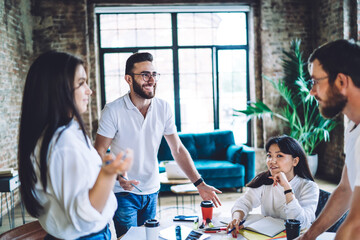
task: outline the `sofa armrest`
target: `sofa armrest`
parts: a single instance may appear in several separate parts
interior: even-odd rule
[[[236,145],[230,145],[228,149],[227,150],[227,160],[231,162],[240,164],[245,166],[245,184],[251,181],[255,176],[255,150],[245,145],[240,145],[242,146]]]

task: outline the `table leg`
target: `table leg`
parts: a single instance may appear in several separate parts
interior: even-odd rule
[[[20,201],[21,209],[22,214],[23,224],[25,224],[25,208],[23,203],[21,199]]]
[[[0,193],[1,197],[0,204],[1,204],[1,208],[0,212],[1,210],[0,215],[0,226],[2,226],[2,217],[3,219],[2,210],[2,201],[3,193]]]
[[[0,226],[2,226],[2,193],[0,193],[1,197],[0,203],[1,205],[1,209],[0,212],[1,210],[0,215]]]
[[[195,213],[195,195],[190,195],[190,203],[193,210]]]
[[[7,211],[9,222],[10,229],[12,229],[11,220],[11,216],[10,215],[8,203],[7,198],[7,192],[5,192],[5,197],[6,203]]]
[[[11,209],[12,224],[12,228],[16,227],[15,226],[15,202],[14,195],[14,191],[11,191],[10,195]]]
[[[177,211],[177,215],[179,215],[178,204],[178,195],[176,193],[176,205]]]
[[[182,212],[184,215],[184,207],[185,209],[184,202],[184,195],[181,195],[182,199]]]

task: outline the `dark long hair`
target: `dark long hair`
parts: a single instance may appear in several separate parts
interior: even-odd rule
[[[298,141],[293,138],[286,135],[281,135],[283,136],[278,136],[270,138],[266,144],[265,148],[267,153],[271,145],[276,144],[279,148],[282,153],[292,155],[293,158],[299,157],[299,162],[294,168],[294,174],[298,176],[309,180],[314,181],[314,179],[310,171],[306,155],[304,151]],[[248,187],[255,188],[259,187],[263,185],[269,185],[273,184],[273,180],[268,177],[272,175],[269,170],[267,170],[258,174],[251,182],[247,184]]]
[[[50,51],[39,56],[30,67],[27,75],[23,94],[21,118],[20,122],[18,152],[18,160],[21,196],[27,210],[32,217],[38,217],[43,209],[35,194],[35,183],[40,180],[44,190],[46,191],[48,170],[47,165],[47,154],[49,144],[56,130],[62,126],[68,126],[71,120],[75,117],[78,121],[86,141],[86,131],[81,116],[76,107],[74,96],[74,78],[76,69],[79,65],[83,65],[83,61],[71,54],[53,51]],[[33,153],[38,141],[42,137],[40,153],[40,179],[37,179],[34,167],[30,157]]]

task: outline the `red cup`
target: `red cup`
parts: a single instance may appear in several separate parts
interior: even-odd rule
[[[202,216],[204,220],[210,219],[211,221],[212,219],[213,209],[214,205],[212,201],[203,201],[201,202],[201,206]]]

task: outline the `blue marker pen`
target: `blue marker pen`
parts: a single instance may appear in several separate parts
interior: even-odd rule
[[[245,220],[242,220],[239,224],[239,226],[243,225],[245,222]],[[228,233],[229,234],[237,228],[233,227]]]

